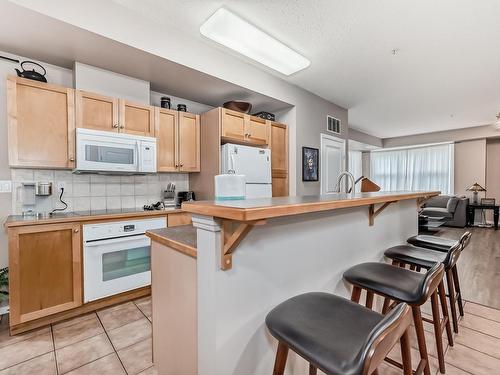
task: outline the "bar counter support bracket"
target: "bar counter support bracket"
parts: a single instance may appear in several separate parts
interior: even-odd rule
[[[221,255],[221,270],[228,270],[232,268],[232,254],[238,245],[252,229],[256,225],[262,225],[266,224],[266,220],[260,220],[245,222],[240,222],[229,220],[222,220],[221,230],[222,234]]]
[[[396,202],[394,201],[389,201],[391,202],[386,202],[382,204],[383,205],[376,209],[375,208],[375,204],[370,204],[369,207],[369,226],[373,226],[376,216],[377,216],[391,204]]]

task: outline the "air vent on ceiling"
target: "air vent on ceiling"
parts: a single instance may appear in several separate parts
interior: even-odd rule
[[[327,130],[330,132],[338,134],[341,134],[341,121],[338,119],[331,116],[327,116]]]

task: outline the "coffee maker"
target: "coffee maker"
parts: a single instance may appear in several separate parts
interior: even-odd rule
[[[187,201],[194,201],[195,199],[195,193],[192,191],[179,191],[178,193],[177,191],[176,202],[176,206],[177,208],[181,208],[182,202]]]

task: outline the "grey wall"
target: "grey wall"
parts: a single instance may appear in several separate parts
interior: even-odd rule
[[[362,143],[379,147],[383,147],[383,140],[380,138],[370,135],[367,134],[355,129],[351,128],[349,128],[349,138],[350,140],[354,140]]]
[[[482,126],[451,130],[447,131],[435,132],[416,135],[383,139],[383,147],[386,148],[414,145],[454,141],[455,142],[468,140],[489,138],[496,137],[500,137],[500,131],[493,126],[489,125]]]

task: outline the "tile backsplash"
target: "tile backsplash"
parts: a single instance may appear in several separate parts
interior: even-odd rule
[[[162,192],[170,181],[176,185],[176,191],[188,190],[189,179],[187,174],[162,173],[142,176],[108,176],[93,174],[74,174],[70,171],[57,170],[11,169],[12,189],[12,210],[14,214],[19,214],[29,209],[39,212],[48,212],[55,208],[60,208],[64,207],[59,201],[59,193],[58,186],[64,185],[64,194],[62,199],[68,204],[67,212],[107,209],[116,209],[141,207],[146,204],[150,204],[162,200]],[[24,205],[22,199],[22,182],[53,182],[53,192],[51,196],[36,196],[34,206]]]

